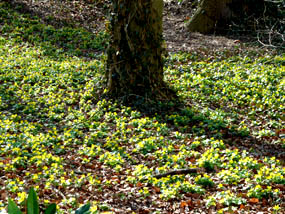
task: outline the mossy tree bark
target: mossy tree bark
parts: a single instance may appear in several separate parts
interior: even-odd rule
[[[111,38],[108,50],[107,68],[106,75],[108,92],[112,95],[118,97],[128,95],[135,95],[155,97],[159,94],[163,96],[167,96],[168,90],[167,86],[163,80],[162,37],[162,22],[163,0],[113,0],[112,3],[111,26]]]

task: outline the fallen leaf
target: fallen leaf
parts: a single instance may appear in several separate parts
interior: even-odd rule
[[[175,149],[179,149],[181,147],[179,145],[175,145],[173,146]]]
[[[282,191],[285,191],[285,185],[283,184],[278,184],[274,187],[276,187]]]
[[[223,208],[223,204],[219,203],[217,203],[216,206],[217,209],[222,209]]]
[[[183,208],[185,208],[187,206],[187,202],[183,201],[180,203],[180,207]]]
[[[0,195],[1,200],[6,200],[7,198],[7,193],[6,192],[2,192]]]
[[[249,203],[254,203],[252,204],[257,203],[259,202],[259,199],[257,198],[250,198],[249,201]]]
[[[156,193],[160,193],[160,188],[154,186],[153,188]]]
[[[192,208],[193,204],[192,200],[188,200],[187,202],[188,206],[191,206]]]
[[[265,206],[266,206],[268,202],[267,201],[264,197],[262,200],[262,205]]]

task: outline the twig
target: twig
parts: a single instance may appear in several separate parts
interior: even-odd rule
[[[153,177],[158,179],[164,177],[171,175],[178,175],[185,174],[196,173],[202,170],[201,168],[185,168],[187,169],[182,169],[172,170],[165,173],[154,175]]]

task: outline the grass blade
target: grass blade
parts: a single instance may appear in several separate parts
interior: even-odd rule
[[[56,204],[54,203],[52,204],[50,204],[45,211],[45,214],[55,214],[56,212]]]
[[[8,201],[8,214],[22,214],[22,213],[18,207],[17,206],[15,202],[9,198]]]
[[[88,203],[84,205],[75,211],[75,214],[85,214],[88,210],[89,212],[90,207],[90,203]]]
[[[27,214],[39,214],[39,206],[36,193],[32,187],[29,191],[29,193],[27,203]]]

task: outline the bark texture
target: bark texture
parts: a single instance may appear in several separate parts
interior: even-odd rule
[[[162,39],[162,22],[163,0],[113,0],[112,3],[111,26],[111,38],[108,50],[107,69],[106,73],[107,81],[107,88],[110,94],[117,96],[132,95],[138,95],[142,96],[160,93],[165,95],[164,91],[167,90],[166,85],[163,80]]]

